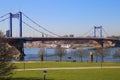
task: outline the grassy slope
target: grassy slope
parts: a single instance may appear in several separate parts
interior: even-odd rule
[[[120,75],[119,77],[120,73],[120,69],[84,69],[82,70],[51,70],[47,71],[47,80],[120,80]],[[42,71],[17,71],[19,72],[15,72],[15,73],[12,80],[44,80],[42,79],[43,77]]]

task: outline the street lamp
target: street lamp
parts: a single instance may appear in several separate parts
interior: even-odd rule
[[[44,80],[46,80],[46,75],[47,71],[45,70],[43,70],[43,72]]]

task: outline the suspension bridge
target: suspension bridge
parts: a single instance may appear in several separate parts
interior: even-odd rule
[[[31,41],[29,42],[38,41],[62,41],[60,40],[64,41],[68,41],[85,40],[93,40],[97,42],[101,45],[102,48],[104,43],[104,42],[109,41],[110,41],[115,44],[115,47],[119,47],[120,45],[120,40],[109,38],[105,38],[103,35],[103,30],[107,35],[107,33],[103,28],[102,26],[93,26],[95,27],[86,33],[81,37],[63,37],[47,29],[40,25],[36,22],[30,18],[25,14],[21,12],[19,12],[14,14],[12,13],[8,13],[2,16],[0,16],[0,23],[5,23],[0,26],[0,30],[6,35],[4,41],[8,42],[11,45],[16,47],[21,53],[21,60],[24,60],[24,43],[28,42]],[[19,21],[15,21],[18,22],[19,26],[19,32],[16,27],[14,27],[17,29],[13,29],[14,28],[13,25],[13,21],[14,17],[17,20]],[[89,35],[92,37],[88,38],[90,37],[82,37],[92,31],[93,32],[93,36]],[[28,21],[32,22],[34,25],[34,27],[29,24],[28,23],[27,21]],[[9,26],[10,27],[6,27],[7,26],[5,22],[6,22],[7,20],[7,22]],[[33,35],[34,36],[30,36],[29,33]],[[24,22],[24,18],[28,20],[26,21],[25,20]],[[18,24],[15,23],[15,26]],[[99,38],[98,36],[97,34],[99,34]],[[98,31],[99,33],[96,32]],[[3,25],[4,27],[2,27]],[[27,29],[26,27],[27,25]],[[35,27],[36,26],[38,27]],[[44,31],[41,31],[42,30]]]

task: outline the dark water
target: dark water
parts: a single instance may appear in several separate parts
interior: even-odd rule
[[[25,58],[26,61],[40,61],[39,53],[40,49],[41,48],[24,48],[24,51],[26,55]],[[54,55],[55,54],[54,49],[50,48],[45,48],[44,61],[59,61],[59,57]],[[62,61],[81,61],[80,57],[76,57],[74,54],[75,49],[66,49],[67,54],[62,58]],[[116,58],[113,58],[113,55],[116,49],[117,48],[111,48],[109,54],[110,55],[107,55],[104,59],[105,62],[119,62],[120,60],[120,59]],[[88,52],[87,56],[83,57],[83,61],[85,62],[89,62],[90,60],[90,54],[88,53],[92,50],[88,50]],[[101,57],[99,56],[98,55],[97,59],[95,55],[93,55],[93,59],[95,63],[96,59],[99,63],[101,61]],[[83,48],[90,49],[90,47],[89,47],[85,47]],[[67,58],[69,57],[72,59]]]

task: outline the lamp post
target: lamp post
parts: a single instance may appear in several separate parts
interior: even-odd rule
[[[47,71],[45,70],[43,70],[43,74],[44,78],[43,80],[46,80],[46,75]]]

